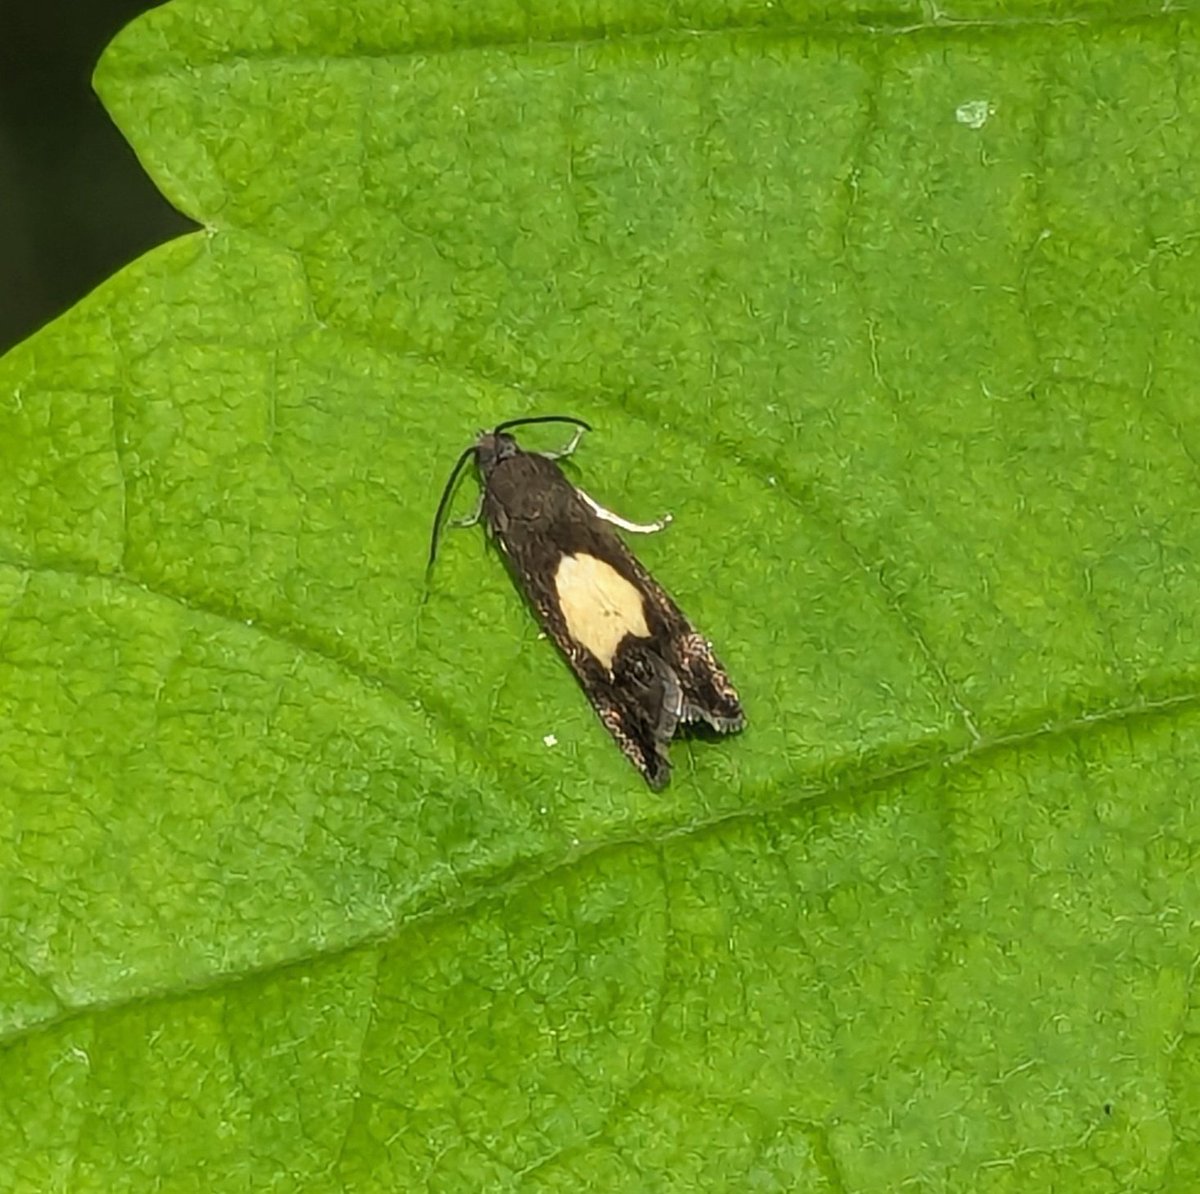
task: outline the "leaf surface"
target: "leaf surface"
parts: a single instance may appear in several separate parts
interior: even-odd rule
[[[1196,995],[1200,767],[1197,465],[1200,30],[1188,4],[783,4],[397,6],[386,2],[203,5],[177,0],[126,29],[101,62],[97,88],[164,192],[206,230],[149,253],[0,364],[0,1187],[45,1190],[695,1189],[1184,1191],[1200,1178]],[[423,560],[440,482],[478,426],[549,411],[597,425],[570,466],[591,494],[630,517],[676,516],[639,554],[715,642],[744,696],[751,727],[722,743],[676,743],[673,786],[651,795],[607,739],[477,532],[449,535],[428,595]]]

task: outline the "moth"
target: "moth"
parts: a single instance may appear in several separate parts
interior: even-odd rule
[[[698,633],[674,601],[638,561],[613,528],[644,534],[662,529],[669,519],[645,525],[630,523],[600,506],[566,477],[556,462],[574,451],[589,424],[570,416],[538,416],[509,420],[484,433],[460,455],[438,503],[431,539],[429,565],[432,569],[444,516],[462,469],[473,457],[483,486],[478,510],[456,525],[471,525],[482,520],[501,551],[516,582],[544,630],[562,652],[606,729],[653,790],[664,788],[670,776],[669,743],[682,729],[701,728],[724,734],[742,729],[746,719],[735,689],[707,639]],[[576,432],[568,445],[557,453],[524,451],[510,432],[516,427],[548,422],[573,424]]]

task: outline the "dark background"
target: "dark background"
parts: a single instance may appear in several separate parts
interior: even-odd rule
[[[0,355],[78,301],[103,280],[148,249],[195,227],[160,196],[91,89],[91,74],[104,47],[121,28],[140,13],[156,6],[153,0],[0,0]]]

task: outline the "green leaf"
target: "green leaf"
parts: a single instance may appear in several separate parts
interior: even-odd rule
[[[126,29],[100,63],[97,88],[163,191],[206,230],[149,253],[0,364],[0,1189],[44,1191],[620,1189],[1190,1191],[1200,1179],[1197,908],[1200,904],[1200,540],[1197,315],[1200,310],[1200,28],[1189,4],[919,2],[598,4],[176,3]],[[598,425],[572,465],[597,497],[635,518],[673,510],[676,523],[638,551],[715,642],[744,695],[751,727],[736,739],[676,745],[673,786],[654,796],[616,752],[477,532],[450,536],[427,598],[423,558],[438,485],[476,428],[525,412],[571,412]]]

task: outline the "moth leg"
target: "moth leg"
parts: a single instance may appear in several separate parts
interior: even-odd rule
[[[576,486],[576,491],[580,498],[595,516],[631,533],[649,534],[662,530],[673,521],[673,516],[669,513],[652,523],[646,524],[633,523],[608,510],[602,506],[581,489]]]
[[[478,524],[482,518],[483,502],[482,492],[477,505],[472,515],[449,520],[449,525],[457,529],[467,528]]]
[[[552,460],[558,460],[570,456],[576,449],[586,429],[582,427],[578,427],[575,431],[569,443],[563,448],[556,451],[538,453],[547,459]]]

